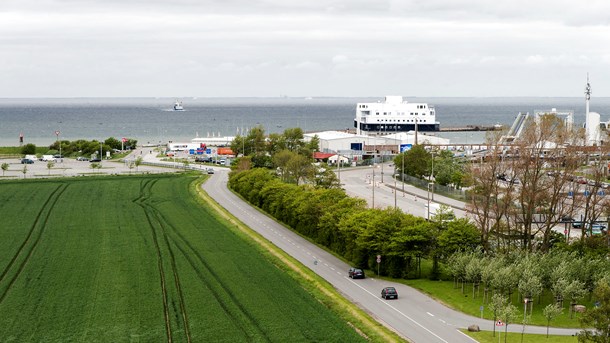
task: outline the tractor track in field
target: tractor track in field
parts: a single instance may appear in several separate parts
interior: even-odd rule
[[[164,312],[166,331],[168,342],[171,343],[173,339],[171,324],[169,304],[169,295],[167,289],[167,285],[166,274],[163,265],[164,258],[159,241],[160,241],[156,226],[162,233],[164,241],[170,256],[169,257],[180,307],[186,341],[190,343],[191,341],[189,325],[181,284],[176,265],[175,258],[164,227],[159,218],[157,210],[147,202],[150,197],[151,189],[157,180],[148,180],[142,183],[139,197],[133,201],[144,209],[151,231],[157,255],[161,286],[163,297]]]
[[[21,255],[25,254],[24,258],[5,288],[3,293],[0,294],[0,304],[4,300],[10,289],[24,269],[38,244],[45,230],[49,218],[53,208],[58,200],[68,187],[68,184],[61,184],[51,193],[36,216],[35,220],[30,229],[26,237],[0,276],[0,285],[1,285]],[[32,239],[29,250],[26,252],[28,244]],[[38,231],[38,235],[33,237],[36,231]],[[40,228],[39,231],[35,229]]]
[[[171,225],[168,222],[163,215],[159,213],[160,221],[164,221],[166,226],[171,228],[171,234],[178,238],[169,237],[175,245],[189,263],[196,274],[205,286],[214,296],[223,310],[229,317],[233,318],[233,323],[239,326],[240,329],[249,340],[257,340],[261,338],[267,341],[271,340],[261,328],[257,321],[239,302],[233,301],[231,302],[241,315],[240,317],[231,307],[221,294],[223,291],[228,297],[228,299],[235,299],[234,295],[225,284],[222,280],[213,270],[203,257],[182,234]],[[201,270],[197,265],[197,261],[192,260],[194,255],[199,263],[212,278],[213,282],[208,278],[204,276]],[[254,337],[248,327],[254,329],[259,333],[259,337]],[[213,284],[215,282],[217,284],[216,288]],[[244,317],[246,321],[244,324]],[[176,240],[179,240],[181,244]]]

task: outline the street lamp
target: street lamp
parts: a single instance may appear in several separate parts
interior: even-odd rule
[[[431,196],[430,198],[431,193],[430,191],[432,187],[432,195],[433,193],[433,182],[429,182],[428,185],[427,189],[428,193],[427,200],[427,210],[426,219],[429,220],[430,218],[430,212]]]
[[[402,164],[401,173],[402,185],[402,189],[403,197],[405,197],[404,180],[404,176],[405,172],[404,170],[405,154],[402,152],[401,151],[402,157]]]
[[[60,131],[58,130],[55,131],[56,136],[56,140],[58,144],[59,148],[60,161],[63,161],[63,159],[61,155],[61,142],[59,140]]]
[[[373,156],[373,184],[372,182],[373,189],[373,197],[372,204],[371,208],[375,208],[375,159]]]
[[[394,180],[394,208],[396,211],[397,207],[397,193],[396,180],[398,176],[398,174],[396,174],[396,166],[394,166],[394,174],[393,172]]]
[[[432,192],[431,197],[432,195],[432,200],[434,200],[434,159],[435,155],[433,150],[431,153],[432,161],[432,165],[430,178],[432,186]]]

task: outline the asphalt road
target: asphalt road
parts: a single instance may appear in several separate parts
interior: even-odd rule
[[[203,186],[204,190],[222,206],[251,228],[324,278],[347,298],[412,342],[457,342],[472,342],[474,340],[457,330],[476,323],[483,330],[493,330],[493,322],[462,314],[444,306],[418,291],[402,284],[379,280],[371,277],[361,280],[353,280],[347,277],[347,271],[350,266],[319,248],[247,204],[228,190],[226,183],[228,175],[226,170],[220,169]],[[345,175],[350,172],[342,172],[342,182],[349,189],[348,193],[357,195],[364,188],[363,194],[367,193],[365,182],[358,176]],[[385,300],[380,298],[380,290],[386,286],[395,286],[400,297],[396,300]],[[380,185],[379,199],[381,207],[386,202],[394,203],[394,193],[385,190],[386,186]],[[423,200],[414,201],[415,194],[411,197],[405,196],[399,206],[404,210],[419,210],[417,205],[412,204]],[[570,329],[551,329],[551,334],[571,335],[578,331]],[[546,328],[528,326],[524,332],[546,334]],[[508,331],[521,332],[522,325],[508,325]],[[361,187],[352,190],[351,182],[360,183]],[[368,190],[372,193],[372,189],[369,183]]]

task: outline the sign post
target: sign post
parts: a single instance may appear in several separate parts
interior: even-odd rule
[[[482,304],[480,307],[481,317],[482,320],[483,316],[484,307]]]
[[[496,323],[496,326],[500,327],[504,326],[504,323],[500,320],[499,319]],[[501,330],[498,330],[499,335],[499,339],[498,342],[500,343],[501,339],[500,341],[501,334]]]
[[[378,270],[377,274],[379,277],[379,266],[381,262],[381,255],[377,255],[377,257],[376,261],[378,265]]]

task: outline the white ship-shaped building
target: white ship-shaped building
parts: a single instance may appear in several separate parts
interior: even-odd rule
[[[403,100],[402,96],[386,96],[383,102],[369,103],[358,103],[354,123],[357,135],[378,134],[390,134],[398,132],[419,131],[439,131],[441,125],[436,120],[434,107],[430,106],[426,103],[410,103]]]

